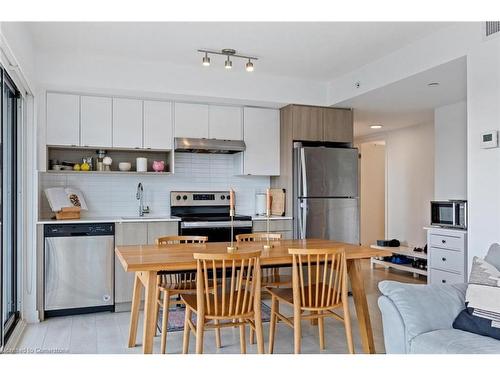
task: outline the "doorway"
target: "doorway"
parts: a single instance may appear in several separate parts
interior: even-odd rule
[[[2,320],[0,327],[0,347],[4,347],[14,328],[19,318],[18,287],[18,232],[17,228],[18,194],[18,124],[20,100],[19,92],[13,82],[0,65],[0,82],[1,86],[0,101],[1,110],[0,123],[0,190],[0,268],[0,307]]]
[[[363,246],[369,246],[376,243],[377,240],[385,238],[386,204],[386,147],[384,141],[371,142],[359,144],[360,156],[360,241]]]

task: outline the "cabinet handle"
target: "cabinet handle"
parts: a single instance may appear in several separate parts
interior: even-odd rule
[[[442,281],[442,283],[446,283],[446,280],[444,279],[440,281]]]
[[[444,257],[442,257],[442,261],[446,261],[446,258]]]
[[[446,240],[442,240],[442,243],[445,244],[446,242]]]

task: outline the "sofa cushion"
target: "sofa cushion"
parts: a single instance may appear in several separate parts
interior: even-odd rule
[[[500,271],[494,266],[480,258],[474,257],[465,300],[467,308],[458,315],[453,324],[454,328],[494,338],[500,340]]]
[[[500,245],[497,243],[493,243],[490,247],[488,252],[485,258],[485,261],[491,264],[497,268],[500,272]]]
[[[410,353],[417,354],[500,354],[500,341],[495,339],[455,329],[445,329],[428,332],[420,335],[414,338],[410,344]]]

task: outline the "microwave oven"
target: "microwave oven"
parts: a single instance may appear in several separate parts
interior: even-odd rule
[[[431,201],[431,225],[446,228],[467,229],[467,202],[462,200],[450,200],[448,201]]]

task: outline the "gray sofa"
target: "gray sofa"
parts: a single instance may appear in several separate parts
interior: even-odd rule
[[[379,297],[378,304],[382,314],[383,328],[386,352],[390,354],[418,353],[423,354],[463,354],[470,353],[493,354],[500,354],[500,341],[495,339],[459,330],[453,329],[452,325],[459,312],[465,308],[464,298],[467,284],[445,285],[422,285],[408,284],[391,281],[381,281],[378,287],[383,295]]]

